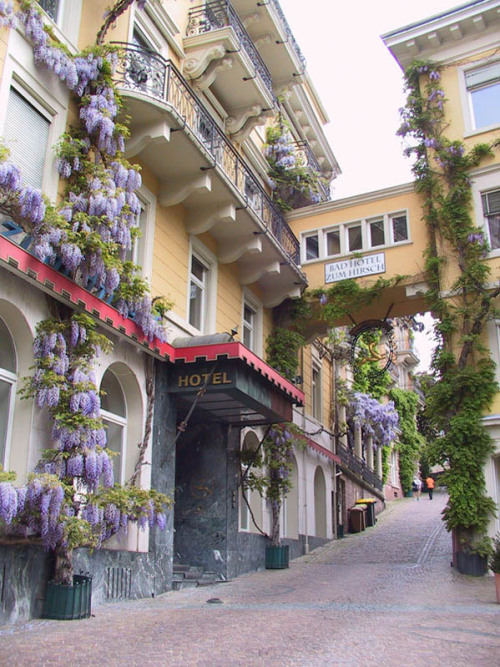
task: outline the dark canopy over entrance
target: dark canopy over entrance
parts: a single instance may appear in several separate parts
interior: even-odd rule
[[[183,421],[191,410],[197,421],[203,416],[231,424],[252,426],[292,420],[292,404],[303,405],[303,393],[240,343],[236,342],[225,343],[193,345],[176,349],[176,363],[169,380],[169,393],[176,396],[178,418]]]

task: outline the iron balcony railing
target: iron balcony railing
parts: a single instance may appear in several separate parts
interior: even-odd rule
[[[325,183],[321,178],[321,168],[316,158],[309,145],[306,141],[298,141],[294,142],[295,148],[295,154],[298,160],[308,168],[313,173],[318,176],[318,185],[320,192],[322,201],[330,201],[330,194],[329,189]]]
[[[349,448],[339,443],[337,447],[337,453],[339,456],[343,466],[363,479],[375,489],[382,490],[383,486],[382,481],[378,475],[367,466],[365,462],[360,458]]]
[[[261,77],[276,103],[272,85],[272,78],[269,71],[261,57],[251,38],[234,9],[228,0],[216,0],[191,9],[188,14],[188,23],[186,31],[187,36],[191,36],[216,30],[227,26],[231,26],[235,32],[240,43],[249,57],[256,70]]]
[[[287,38],[287,42],[291,45],[302,65],[304,72],[306,68],[306,60],[302,53],[300,48],[294,37],[285,15],[278,1],[279,0],[271,0],[271,3],[274,7],[279,17],[286,34]]]
[[[271,234],[280,245],[285,255],[297,266],[300,260],[300,250],[299,243],[282,214],[276,207],[246,163],[240,156],[185,80],[171,61],[167,61],[157,54],[131,45],[123,45],[119,52],[116,74],[117,83],[126,89],[145,94],[170,105],[197,140],[208,153],[216,166],[220,169],[249,207],[259,219],[267,232]]]

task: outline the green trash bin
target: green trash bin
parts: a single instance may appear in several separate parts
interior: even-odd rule
[[[369,527],[374,526],[376,522],[375,508],[376,502],[376,498],[363,498],[356,501],[355,505],[364,505],[366,508],[366,526]]]
[[[42,618],[58,620],[71,620],[91,617],[91,602],[92,580],[91,576],[81,575],[73,575],[73,586],[64,585],[51,581],[47,583],[46,595],[44,603]]]

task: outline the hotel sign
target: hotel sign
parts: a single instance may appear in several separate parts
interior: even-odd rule
[[[377,254],[361,257],[325,264],[325,283],[332,283],[348,279],[353,279],[376,274],[383,273],[386,271],[385,260],[385,253],[377,253]]]

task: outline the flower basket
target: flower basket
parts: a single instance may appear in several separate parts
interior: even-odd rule
[[[46,619],[65,620],[72,620],[76,619],[89,618],[91,614],[91,605],[92,577],[84,575],[73,575],[73,586],[56,583],[52,581],[48,582],[42,617]]]
[[[289,567],[289,548],[288,544],[283,546],[266,546],[266,556],[265,569],[284,569]]]

